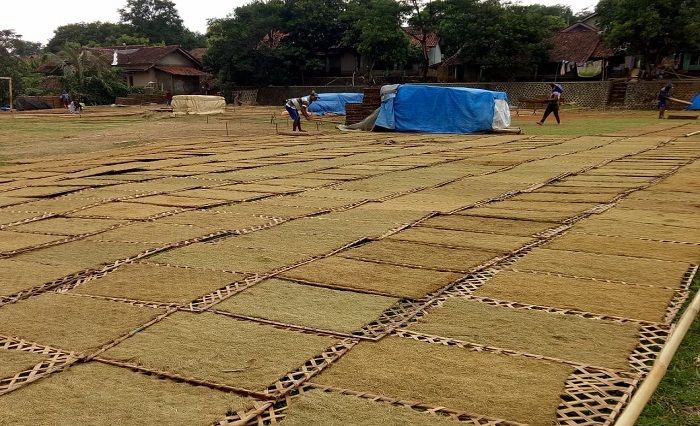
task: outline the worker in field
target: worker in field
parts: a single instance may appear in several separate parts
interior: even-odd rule
[[[68,109],[69,105],[71,102],[71,98],[69,94],[64,90],[62,94],[60,95],[60,99],[62,106],[66,109]]]
[[[545,110],[544,114],[541,120],[536,123],[539,125],[543,125],[548,116],[549,116],[552,112],[558,124],[560,124],[559,109],[559,104],[561,96],[563,89],[561,85],[554,83],[550,83],[551,90],[550,95],[547,101],[547,106]]]
[[[669,82],[660,90],[657,98],[658,102],[659,115],[658,118],[662,120],[665,116],[665,112],[667,105],[668,99],[670,98],[673,87],[673,83]]]
[[[287,99],[285,103],[285,108],[293,122],[293,131],[303,132],[301,125],[301,114],[308,120],[312,119],[311,116],[308,112],[308,108],[310,104],[318,99],[318,95],[313,90],[310,95],[298,98]]]

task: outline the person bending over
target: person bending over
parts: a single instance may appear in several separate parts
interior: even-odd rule
[[[308,110],[309,105],[314,101],[318,99],[318,95],[313,90],[310,95],[298,98],[287,99],[285,103],[285,108],[293,122],[293,131],[303,132],[301,125],[301,114],[308,120],[312,119]]]

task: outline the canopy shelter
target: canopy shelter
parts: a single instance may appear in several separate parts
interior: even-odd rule
[[[351,103],[362,103],[364,95],[361,93],[319,93],[319,98],[310,104],[309,108],[309,112],[319,115],[328,115],[326,114],[342,115],[346,115],[346,104]]]
[[[448,87],[406,84],[382,86],[382,101],[374,126],[383,129],[404,132],[447,133],[473,133],[504,129],[510,126],[510,113],[506,93],[460,87]]]
[[[191,95],[178,95],[173,97],[172,101],[173,115],[197,115],[220,114],[225,112],[226,103],[224,98],[219,96]]]

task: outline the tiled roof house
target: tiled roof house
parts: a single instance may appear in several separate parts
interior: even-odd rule
[[[90,50],[109,60],[112,66],[121,68],[125,74],[128,86],[139,87],[154,86],[164,91],[170,91],[174,94],[190,94],[199,92],[200,80],[208,75],[202,68],[201,61],[189,52],[176,45],[168,46],[123,46],[92,48]]]

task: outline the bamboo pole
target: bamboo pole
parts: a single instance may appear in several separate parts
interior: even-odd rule
[[[674,102],[680,103],[686,105],[691,105],[691,102],[675,98],[671,97],[668,98],[668,99]]]
[[[615,426],[633,426],[663,377],[676,351],[690,326],[700,311],[700,291],[698,291],[692,301],[673,330],[667,342],[653,366],[649,374],[631,400],[629,404],[615,424]]]
[[[700,130],[698,131],[691,132],[687,134],[685,134],[685,137],[689,137],[700,134]]]

